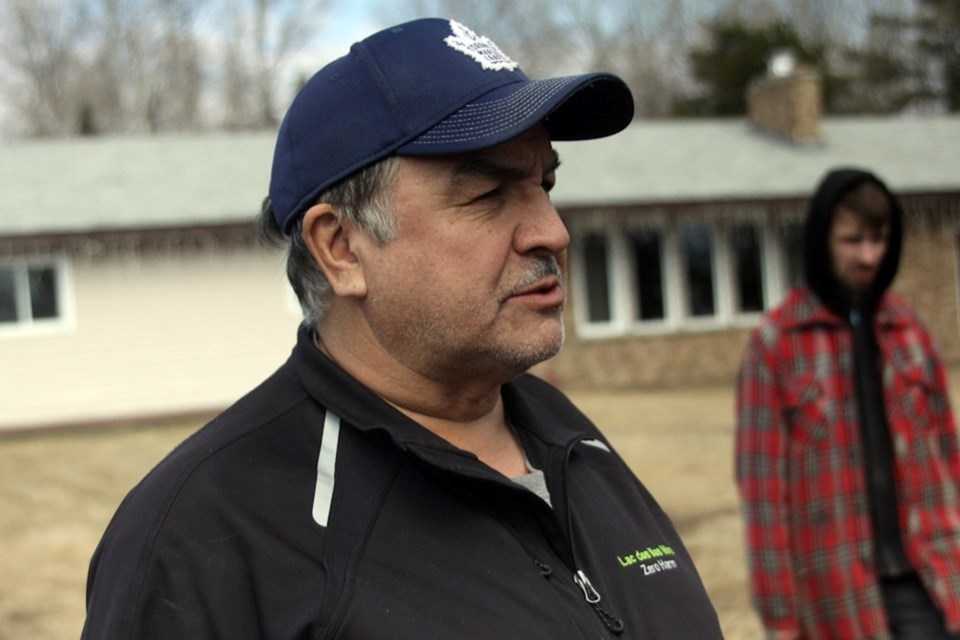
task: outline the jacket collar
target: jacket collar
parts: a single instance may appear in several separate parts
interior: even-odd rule
[[[429,449],[473,457],[412,420],[355,379],[321,351],[315,344],[313,331],[301,325],[298,332],[297,343],[288,362],[290,370],[297,381],[312,398],[361,431],[385,431],[400,448]],[[548,406],[532,390],[533,386],[547,384],[525,375],[504,385],[501,391],[508,417],[517,428],[528,431],[539,439],[556,446],[565,446],[574,440],[593,436],[585,430],[567,426],[572,422],[552,403]]]

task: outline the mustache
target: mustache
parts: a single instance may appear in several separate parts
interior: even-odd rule
[[[518,282],[514,284],[506,295],[502,297],[502,301],[535,284],[542,279],[552,276],[562,279],[562,272],[559,262],[555,256],[544,256],[533,258],[534,262],[531,266],[531,271],[527,274]]]

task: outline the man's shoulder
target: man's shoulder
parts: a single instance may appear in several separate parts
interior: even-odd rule
[[[769,343],[773,337],[778,335],[783,331],[797,324],[803,317],[808,316],[813,309],[805,287],[799,286],[790,290],[781,302],[764,313],[753,331],[754,341]]]
[[[898,294],[892,291],[887,291],[881,299],[878,308],[878,319],[889,324],[896,324],[911,325],[919,327],[923,327],[923,322],[914,307]]]
[[[783,301],[765,313],[762,317],[756,329],[756,333],[761,333],[767,336],[793,331],[802,331],[814,325],[820,325],[824,324],[833,325],[840,323],[841,319],[824,305],[809,286],[802,284],[789,290]]]
[[[310,504],[317,446],[313,443],[322,437],[323,407],[311,401],[283,368],[190,436],[159,462],[125,497],[108,526],[92,561],[88,586],[88,602],[93,602],[99,624],[112,620],[111,601],[135,611],[148,606],[151,590],[168,584],[168,566],[204,566],[204,558],[231,566],[250,539],[271,540],[266,532],[276,524],[287,501]],[[190,574],[178,573],[175,580],[203,581],[210,577],[200,569]],[[309,524],[309,507],[299,519]],[[284,526],[295,527],[294,518],[287,517]]]
[[[239,496],[251,497],[244,488],[257,481],[256,468],[265,466],[309,464],[304,440],[319,439],[320,434],[300,425],[315,423],[315,417],[306,414],[322,412],[322,408],[306,401],[306,395],[281,369],[184,440],[167,455],[130,491],[117,512],[113,523],[122,522],[124,527],[169,532],[169,514],[174,511],[187,514],[196,509],[208,511]]]
[[[179,445],[161,464],[189,469],[204,463],[218,463],[218,457],[230,458],[238,454],[234,449],[243,446],[245,439],[263,437],[264,432],[283,430],[290,421],[283,419],[293,412],[305,410],[308,397],[302,388],[292,380],[284,366],[231,405]]]

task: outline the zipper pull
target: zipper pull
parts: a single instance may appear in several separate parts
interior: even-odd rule
[[[582,570],[578,570],[574,576],[574,581],[581,589],[587,602],[593,604],[597,603],[602,599]]]
[[[591,605],[606,627],[616,635],[622,634],[624,628],[623,622],[616,616],[606,610],[599,604],[601,597],[582,570],[577,570],[574,576],[574,581],[581,589],[587,602]]]

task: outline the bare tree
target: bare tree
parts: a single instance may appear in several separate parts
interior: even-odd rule
[[[254,127],[259,123],[257,103],[257,95],[253,92],[254,78],[243,47],[249,43],[250,38],[246,33],[249,21],[243,19],[238,15],[234,15],[230,21],[229,29],[222,47],[220,67],[220,82],[223,110],[223,123],[226,128],[233,129]]]
[[[7,78],[3,98],[14,118],[23,122],[23,130],[34,135],[68,135],[78,133],[120,133],[189,130],[204,127],[210,119],[203,107],[218,101],[227,127],[275,126],[280,79],[290,58],[314,39],[334,0],[246,0],[242,3],[221,0],[0,0],[0,67]]]
[[[185,130],[201,126],[200,105],[203,78],[201,73],[202,57],[196,31],[198,19],[204,3],[187,0],[97,0],[100,19],[97,30],[100,35],[94,58],[90,66],[87,103],[94,104],[101,130],[115,132]]]
[[[283,65],[316,36],[334,0],[249,0],[238,9],[237,3],[223,3],[221,10],[230,16],[229,38],[225,41],[221,55],[221,93],[224,99],[224,121],[227,128],[266,127],[277,125],[277,98]]]
[[[690,83],[690,74],[685,53],[689,50],[699,17],[698,3],[682,0],[675,0],[671,2],[621,0],[613,3],[602,3],[613,11],[604,21],[613,26],[612,33],[603,45],[607,49],[612,69],[622,76],[631,88],[635,98],[637,115],[641,117],[657,117],[669,114],[675,100]],[[604,57],[596,56],[593,64],[602,69]]]
[[[179,130],[200,127],[200,102],[202,87],[201,58],[196,31],[196,18],[202,2],[187,0],[71,0],[62,3],[49,0],[0,0],[0,61],[11,70],[11,90],[6,100],[22,121],[27,132],[34,135],[67,135],[82,133]]]
[[[201,69],[202,55],[196,33],[197,16],[203,5],[195,0],[154,0],[157,19],[156,34],[154,38],[155,50],[161,53],[156,62],[157,70],[154,83],[151,88],[149,106],[155,110],[148,109],[148,123],[152,131],[165,130],[189,130],[201,127],[200,105],[203,77]]]
[[[630,84],[637,100],[637,115],[655,116],[667,113],[673,97],[688,80],[684,51],[696,17],[690,7],[702,4],[686,0],[545,0],[473,2],[469,0],[410,0],[394,8],[418,15],[443,15],[462,21],[470,27],[491,37],[510,55],[520,61],[526,72],[533,77],[598,70],[617,72]]]
[[[482,35],[491,37],[505,53],[519,62],[526,73],[532,77],[539,77],[576,72],[584,66],[579,53],[571,50],[571,37],[562,24],[554,0],[490,0],[483,2],[468,0],[407,0],[403,2],[383,0],[379,12],[394,22],[412,16],[439,16],[457,20]]]
[[[88,21],[86,7],[80,3],[73,3],[65,9],[54,0],[4,0],[0,6],[0,55],[9,72],[4,91],[7,104],[29,134],[41,136],[61,135],[75,132],[80,124],[82,110],[76,86],[81,73],[77,63]]]

